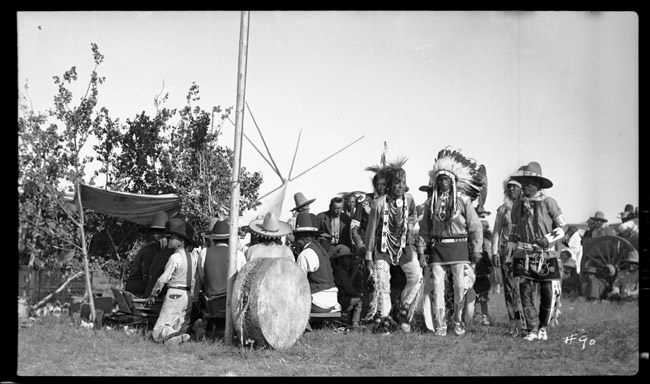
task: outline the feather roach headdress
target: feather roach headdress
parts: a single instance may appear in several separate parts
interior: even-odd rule
[[[404,156],[402,156],[390,161],[389,161],[384,165],[374,165],[366,167],[365,170],[372,172],[387,179],[392,178],[397,170],[402,169],[408,158]],[[408,192],[408,186],[407,189]]]
[[[386,177],[386,186],[388,190],[394,182],[395,178],[399,173],[404,174],[405,172],[403,167],[406,162],[409,158],[402,156],[390,161],[388,161],[386,165],[383,169],[384,176]],[[406,186],[406,192],[410,189]]]
[[[457,149],[446,147],[438,153],[437,157],[434,163],[433,169],[429,171],[430,183],[434,189],[431,201],[431,207],[432,211],[438,197],[437,188],[437,177],[442,174],[449,176],[452,180],[450,205],[448,206],[450,215],[446,215],[449,219],[457,210],[456,206],[458,194],[462,194],[474,201],[478,198],[484,185],[483,177],[479,169],[479,164],[473,159],[466,157]]]

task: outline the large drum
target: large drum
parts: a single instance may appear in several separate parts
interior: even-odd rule
[[[311,298],[310,287],[305,273],[296,263],[284,258],[259,258],[247,262],[238,273],[233,286],[232,297],[232,314],[235,331],[243,346],[268,347],[275,349],[285,349],[291,347],[302,335],[308,324],[311,305]]]

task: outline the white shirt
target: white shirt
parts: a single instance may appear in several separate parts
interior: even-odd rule
[[[580,273],[580,267],[582,256],[583,250],[581,242],[581,237],[579,231],[576,231],[571,237],[568,241],[568,247],[576,263],[576,269],[577,273]]]
[[[151,296],[157,296],[164,286],[164,285],[186,287],[188,286],[187,277],[188,268],[191,268],[191,277],[190,292],[193,292],[196,285],[196,273],[192,273],[197,271],[198,257],[198,253],[195,249],[190,253],[192,266],[187,266],[186,250],[182,248],[176,250],[169,258],[166,264],[163,272],[156,282],[151,292]]]
[[[335,311],[341,311],[341,307],[338,301],[338,290],[334,285],[334,287],[317,292],[311,294],[312,304],[322,308],[328,308],[335,307]],[[320,266],[319,258],[315,251],[309,248],[305,248],[298,256],[296,263],[306,272],[304,273],[314,272],[318,270]]]

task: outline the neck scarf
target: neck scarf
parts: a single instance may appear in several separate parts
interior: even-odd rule
[[[534,196],[529,198],[524,196],[521,199],[523,203],[528,221],[532,222],[534,218],[534,211],[535,203],[542,201],[546,198],[546,196],[543,190],[539,190]]]

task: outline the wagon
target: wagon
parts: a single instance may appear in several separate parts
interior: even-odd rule
[[[626,259],[629,253],[635,250],[638,252],[638,243],[619,236],[604,236],[596,238],[583,238],[583,253],[581,261],[581,274],[584,275],[588,267],[595,267],[597,270],[596,275],[605,279],[611,284],[614,280],[619,270],[625,269]]]

